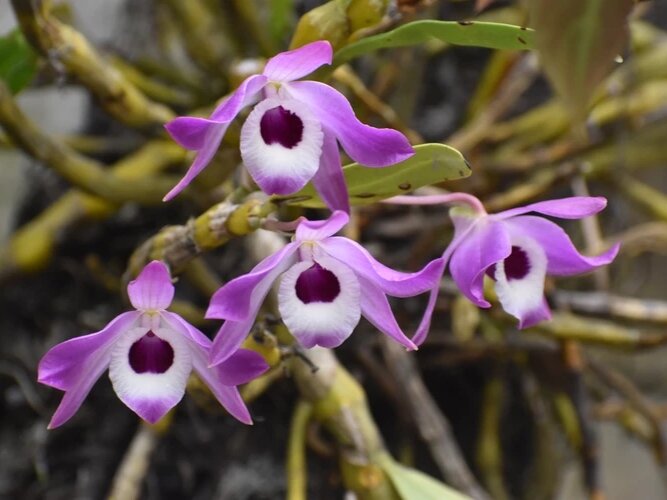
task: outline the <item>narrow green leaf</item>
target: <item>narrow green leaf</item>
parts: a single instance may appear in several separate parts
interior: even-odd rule
[[[270,8],[269,27],[272,38],[276,44],[281,44],[286,36],[292,22],[292,17],[294,9],[294,0],[270,0]]]
[[[415,146],[415,154],[410,158],[392,166],[381,168],[370,168],[354,163],[344,166],[343,169],[349,193],[351,205],[357,206],[371,204],[396,195],[406,193],[423,186],[466,177],[471,173],[470,167],[460,152],[446,145],[433,143]],[[320,208],[325,206],[310,182],[304,189],[292,195],[283,197],[274,197],[275,201],[303,207]]]
[[[455,45],[472,46],[509,50],[524,50],[533,48],[534,40],[534,30],[506,24],[487,22],[461,22],[430,20],[421,20],[405,24],[391,31],[361,39],[346,46],[337,51],[334,58],[334,65],[340,65],[360,55],[380,49],[392,47],[400,47],[416,45],[434,39]]]
[[[527,0],[531,26],[536,30],[535,42],[543,68],[555,90],[564,100],[575,119],[581,120],[585,117],[589,102],[594,90],[614,66],[614,59],[623,51],[628,39],[627,19],[635,0],[560,0],[556,2],[549,0]]]
[[[389,456],[381,458],[380,462],[384,472],[386,473],[398,493],[400,498],[404,500],[470,500],[470,497],[463,494],[439,481],[421,472],[402,465]]]
[[[0,79],[5,82],[13,94],[17,93],[30,83],[37,69],[37,56],[24,38],[22,33],[18,30],[14,30],[4,36],[0,37]]]

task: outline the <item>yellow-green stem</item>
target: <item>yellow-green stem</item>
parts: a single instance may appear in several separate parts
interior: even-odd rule
[[[286,466],[287,478],[287,500],[307,500],[307,476],[306,453],[306,436],[307,426],[311,418],[313,409],[311,404],[300,400],[296,403],[291,421],[287,453],[287,462]]]
[[[85,86],[95,96],[102,107],[112,116],[123,123],[135,127],[160,126],[174,117],[174,113],[167,107],[151,101],[100,55],[84,36],[69,26],[62,23],[50,15],[50,2],[39,0],[12,0],[12,5],[21,29],[34,48],[50,61],[57,60],[67,73],[73,76]]]
[[[77,188],[114,203],[135,202],[146,204],[160,204],[163,197],[173,186],[178,179],[165,177],[139,178],[130,183],[110,172],[101,164],[76,152],[64,144],[59,142],[41,130],[21,112],[5,84],[0,81],[0,123],[13,142],[28,154],[56,172]]]

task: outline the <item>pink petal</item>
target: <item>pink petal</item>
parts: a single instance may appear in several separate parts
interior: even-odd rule
[[[333,213],[327,220],[311,221],[304,219],[299,223],[295,233],[295,241],[299,242],[310,241],[321,241],[331,236],[341,230],[349,222],[349,214],[339,210]]]
[[[455,236],[443,253],[442,257],[443,265],[443,273],[450,261],[452,255],[458,246],[466,237],[469,231],[474,230],[474,224],[478,221],[478,216],[464,214],[466,215],[452,215],[452,219],[455,227]],[[426,309],[412,340],[417,346],[421,345],[425,340],[430,328],[432,316],[440,290],[440,279],[438,283],[431,289]]]
[[[220,385],[213,387],[207,383],[211,389],[214,395],[228,413],[241,422],[247,425],[254,425],[248,409],[240,394],[239,389],[235,386]]]
[[[276,55],[267,62],[265,67],[263,73],[269,80],[276,82],[289,82],[298,79],[311,73],[321,66],[332,62],[333,52],[331,45],[328,41],[321,40],[307,44],[299,48]]]
[[[247,383],[267,371],[269,367],[264,358],[255,352],[245,349],[239,349],[224,362],[216,366],[218,378],[222,384],[229,386],[234,386]]]
[[[216,367],[209,367],[208,364],[212,342],[204,334],[176,314],[165,312],[163,316],[170,326],[179,329],[188,342],[190,347],[192,367],[227,411],[242,422],[248,424],[252,423],[249,413],[238,392],[235,385],[248,382],[267,370],[268,366],[260,355],[251,351],[240,349],[223,363]]]
[[[68,420],[78,409],[96,381],[107,368],[111,357],[110,352],[118,336],[135,324],[139,317],[139,313],[133,311],[119,315],[102,330],[95,333],[71,339],[55,346],[46,353],[39,363],[38,372],[38,381],[66,392],[49,425],[50,428],[58,427]]]
[[[139,312],[133,311],[120,314],[100,331],[95,333],[70,339],[51,348],[40,360],[38,368],[38,381],[42,383],[61,390],[67,390],[79,382],[85,375],[87,361],[93,358],[97,358],[108,350],[119,335],[134,325],[140,316]]]
[[[349,266],[359,275],[370,281],[380,288],[383,292],[396,297],[406,297],[413,296],[431,289],[438,283],[442,274],[444,263],[440,258],[429,263],[420,271],[413,273],[399,272],[385,266],[373,258],[369,252],[356,242],[344,237],[330,237],[319,244],[325,252]]]
[[[256,312],[255,314],[241,321],[226,320],[214,338],[210,351],[208,364],[212,367],[224,362],[238,350],[247,336],[254,324]],[[268,293],[269,286],[265,292]]]
[[[345,179],[342,168],[340,156],[336,140],[332,133],[325,130],[323,146],[320,161],[319,168],[312,180],[313,185],[331,211],[339,210],[349,213],[350,211],[349,198]]]
[[[534,239],[540,244],[547,256],[547,274],[566,276],[589,272],[601,266],[606,265],[613,261],[619,250],[619,244],[612,246],[609,250],[598,256],[589,257],[581,255],[576,249],[566,232],[558,225],[548,220],[535,216],[521,216],[503,221],[512,235],[524,235]]]
[[[277,252],[263,260],[248,273],[232,280],[215,292],[211,299],[209,307],[206,313],[206,319],[223,319],[235,321],[242,321],[254,316],[264,297],[269,290],[274,280],[294,263],[295,259],[293,257],[298,247],[296,243],[290,243]]]
[[[228,283],[216,292],[212,298],[206,314],[206,318],[227,319],[213,341],[210,363],[214,365],[220,364],[236,352],[251,329],[258,311],[264,299],[276,279],[294,263],[295,259],[294,254],[298,248],[297,244],[292,243],[285,246],[282,250],[259,263],[251,272]]]
[[[210,117],[211,120],[221,123],[228,123],[232,121],[240,111],[240,110],[256,101],[259,92],[265,87],[268,82],[267,78],[262,75],[251,75],[242,82],[236,90],[219,105],[213,112]]]
[[[187,116],[184,116],[176,118],[165,124],[165,128],[172,138],[180,145],[186,149],[193,150],[198,150],[202,149],[207,141],[208,132],[212,127],[221,126],[219,122],[204,118]]]
[[[369,280],[358,276],[361,287],[361,305],[362,315],[379,330],[410,350],[414,350],[418,348],[403,332],[397,323],[386,296],[381,289]]]
[[[90,366],[85,378],[81,379],[79,383],[72,387],[70,390],[66,391],[58,407],[54,413],[48,425],[48,429],[53,429],[58,427],[67,422],[78,410],[95,383],[108,366],[108,359],[102,363]]]
[[[509,256],[511,252],[511,245],[508,232],[502,223],[484,216],[483,220],[478,220],[474,227],[468,232],[466,236],[458,240],[458,244],[454,250],[449,264],[452,276],[458,287],[466,297],[480,307],[490,307],[490,303],[483,298],[483,282],[484,274],[487,268]]]
[[[179,315],[175,313],[167,311],[162,311],[160,314],[161,318],[166,322],[168,326],[174,330],[179,331],[189,342],[193,342],[201,347],[208,349],[211,345],[211,340],[201,331],[189,323]]]
[[[440,289],[438,284],[431,289],[426,309],[418,327],[411,341],[417,346],[420,346],[425,340],[430,328],[432,316],[439,294]]]
[[[135,309],[143,311],[149,310],[153,311],[166,309],[171,304],[174,294],[174,287],[172,283],[170,274],[165,264],[160,261],[154,260],[145,266],[137,278],[129,283],[127,288],[130,301]]]
[[[202,147],[198,152],[192,164],[184,176],[164,197],[162,201],[170,201],[189,185],[194,179],[210,162],[217,152],[220,144],[229,124],[216,124],[208,129],[204,138]]]
[[[209,163],[217,151],[229,124],[243,108],[253,102],[267,82],[266,76],[261,75],[252,75],[242,82],[238,88],[216,108],[208,120],[189,117],[178,118],[167,124],[167,130],[174,138],[180,144],[189,149],[197,146],[198,153],[183,179],[164,197],[164,202],[172,199],[184,189]]]
[[[364,124],[357,119],[351,106],[345,96],[333,88],[323,83],[311,81],[299,81],[290,83],[286,86],[288,93],[296,99],[305,102],[320,120],[323,126],[333,131],[344,149],[350,157],[364,166],[375,167],[382,167],[391,165],[407,159],[415,153],[405,135],[393,129],[380,129]]]
[[[598,213],[606,207],[608,201],[603,197],[570,197],[554,200],[543,201],[512,209],[492,215],[492,218],[500,220],[531,212],[535,212],[554,217],[566,219],[580,219]]]
[[[252,420],[248,410],[240,395],[236,386],[226,384],[221,380],[220,373],[217,368],[208,366],[209,351],[203,347],[193,344],[191,349],[192,363],[192,367],[201,379],[209,388],[219,402],[230,414],[243,423],[250,425],[252,424]]]

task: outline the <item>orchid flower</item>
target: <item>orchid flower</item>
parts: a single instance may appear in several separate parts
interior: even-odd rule
[[[228,412],[243,423],[252,424],[251,418],[236,386],[256,377],[268,368],[262,357],[251,351],[242,349],[230,355],[224,363],[212,368],[207,365],[212,341],[177,314],[165,310],[172,302],[174,291],[166,265],[158,261],[153,261],[144,268],[137,278],[128,284],[128,296],[136,310],[120,314],[101,331],[66,341],[53,347],[40,361],[38,372],[38,382],[63,390],[65,394],[50,423],[49,428],[59,427],[74,415],[102,373],[108,368],[114,390],[123,403],[148,422],[155,423],[182,399],[189,374],[194,370]]]
[[[465,296],[482,308],[491,306],[483,297],[483,276],[487,275],[495,281],[495,291],[504,310],[519,319],[519,328],[526,328],[552,317],[543,294],[545,275],[568,276],[589,272],[614,260],[619,248],[618,244],[598,256],[589,257],[581,255],[576,249],[566,232],[556,224],[542,217],[527,214],[532,212],[563,219],[579,219],[595,214],[606,207],[606,199],[599,197],[573,197],[540,202],[490,215],[474,216],[453,213],[452,217],[455,227],[455,233],[449,266],[453,278]]]
[[[268,194],[288,195],[297,192],[310,180],[330,208],[349,211],[348,193],[342,171],[337,140],[353,160],[370,167],[384,167],[411,157],[414,151],[404,135],[394,129],[379,129],[361,123],[356,117],[350,104],[342,94],[328,85],[314,81],[294,81],[309,74],[321,66],[332,62],[332,48],[328,41],[317,41],[296,49],[276,55],[267,62],[262,74],[253,75],[244,80],[239,87],[216,108],[209,118],[179,117],[166,124],[166,128],[175,141],[187,149],[198,151],[195,160],[183,178],[165,197],[165,201],[171,199],[186,187],[211,161],[230,123],[245,106],[257,103],[242,127],[240,145],[242,159],[250,174],[261,189]]]
[[[453,240],[443,254],[443,258],[461,292],[477,306],[487,308],[491,304],[483,297],[483,282],[485,274],[494,280],[495,291],[504,310],[519,319],[519,328],[527,328],[552,317],[543,292],[546,275],[567,276],[589,272],[614,260],[619,248],[618,243],[600,255],[592,257],[583,256],[577,251],[566,232],[556,224],[542,217],[527,214],[532,212],[562,219],[580,219],[600,212],[606,205],[606,199],[601,197],[575,197],[539,202],[493,214],[487,214],[478,199],[463,193],[452,193],[443,195],[423,196],[401,196],[386,200],[391,203],[416,205],[441,203],[464,202],[471,206],[473,210],[452,209],[451,214],[455,231]],[[432,291],[425,318],[413,339],[417,344],[421,343],[427,334],[429,318],[437,296],[437,288]]]
[[[299,219],[293,241],[277,252],[262,261],[250,272],[229,282],[215,293],[205,317],[226,320],[213,342],[211,363],[222,363],[232,355],[250,331],[262,302],[276,280],[280,280],[278,292],[278,306],[283,322],[303,347],[310,348],[317,345],[328,348],[337,347],[351,334],[362,315],[379,330],[409,349],[417,348],[399,327],[388,303],[387,296],[408,297],[427,291],[436,285],[442,273],[442,260],[437,258],[417,273],[404,273],[393,270],[379,263],[359,244],[345,237],[334,236],[350,219],[345,212],[337,211],[326,221],[309,221],[304,218]]]

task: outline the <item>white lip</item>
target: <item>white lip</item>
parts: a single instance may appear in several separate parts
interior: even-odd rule
[[[500,261],[496,265],[494,277],[496,281],[495,288],[499,300],[506,311],[519,319],[542,307],[544,299],[544,284],[547,267],[547,257],[541,246],[534,239],[527,237],[512,237],[511,245],[519,247],[525,252],[529,263],[528,273],[522,278],[508,280],[505,271],[504,261]]]
[[[301,273],[310,268],[315,261],[308,260],[297,263],[284,273],[281,279],[279,290],[279,308],[283,321],[290,331],[299,341],[305,347],[309,348],[315,345],[321,345],[325,347],[333,347],[339,345],[351,334],[361,317],[360,298],[360,285],[353,271],[342,263],[332,258],[326,257],[318,257],[316,262],[323,268],[333,273],[338,280],[340,287],[340,292],[332,302],[311,302],[306,304],[299,299],[296,292],[296,283]]]
[[[320,122],[313,115],[305,104],[291,99],[269,98],[258,103],[248,117],[242,129],[240,146],[242,158],[252,177],[263,190],[270,194],[290,194],[299,190],[314,176],[319,166],[320,157],[322,153],[323,135]],[[302,137],[299,143],[289,149],[278,143],[266,144],[261,134],[260,122],[266,111],[280,106],[297,115],[303,123]],[[278,193],[275,186],[284,186]]]

